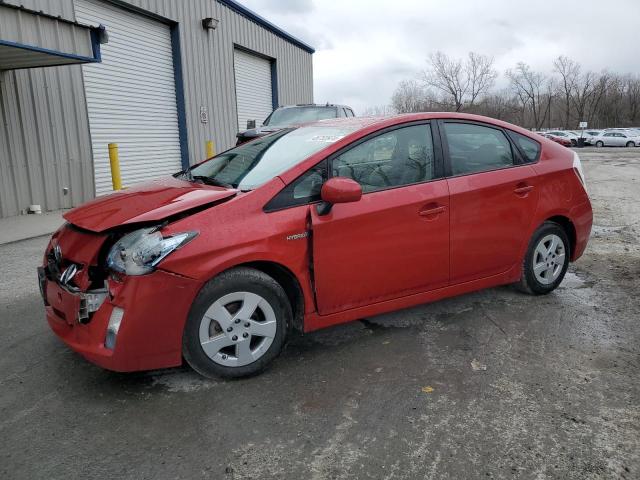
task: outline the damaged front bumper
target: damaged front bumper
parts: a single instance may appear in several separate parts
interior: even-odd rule
[[[108,290],[105,283],[104,288],[98,289],[94,289],[86,292],[56,283],[55,284],[59,290],[57,293],[60,299],[63,295],[69,299],[64,304],[73,306],[68,314],[76,317],[70,319],[82,324],[88,323],[92,313],[96,312],[100,307],[108,295]],[[47,276],[44,267],[38,267],[38,279],[40,291],[46,306],[50,305],[47,296]],[[60,310],[58,314],[67,320],[67,312]]]
[[[44,275],[40,281],[45,305],[47,321],[56,335],[72,349],[91,362],[110,370],[123,372],[174,367],[182,364],[182,334],[189,309],[200,287],[199,283],[191,279],[163,271],[158,270],[150,274],[137,277],[126,277],[121,281],[109,280],[104,297],[100,302],[101,294],[70,291]],[[114,316],[118,316],[117,342],[108,337],[114,333],[110,327],[113,323]],[[88,321],[79,321],[85,317],[86,312],[90,313]]]
[[[106,369],[117,371],[131,371],[164,368],[180,365],[182,361],[182,332],[191,305],[202,284],[198,281],[159,269],[151,273],[139,276],[113,275],[103,268],[105,251],[114,239],[105,234],[94,234],[66,224],[54,234],[47,248],[42,265],[38,270],[38,281],[45,307],[47,320],[52,330],[64,343],[90,361]]]

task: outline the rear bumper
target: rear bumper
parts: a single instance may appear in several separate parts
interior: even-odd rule
[[[587,246],[592,228],[593,216],[591,204],[587,197],[586,201],[573,208],[571,217],[576,231],[576,241],[574,250],[571,256],[571,260],[574,261],[581,257]]]
[[[85,325],[77,321],[78,300],[76,296],[63,290],[53,281],[45,280],[43,287],[45,299],[46,318],[52,330],[65,344],[91,362],[105,369],[122,372],[167,368],[180,365],[182,361],[182,332],[192,302],[200,288],[200,282],[163,271],[157,271],[148,275],[127,278],[121,283],[109,281],[109,294],[104,302]],[[104,345],[107,328],[112,311],[116,306],[125,310],[114,349],[108,349]]]

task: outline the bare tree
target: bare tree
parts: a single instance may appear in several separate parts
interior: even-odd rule
[[[582,71],[580,64],[564,55],[555,59],[549,72],[535,70],[525,63],[520,63],[505,73],[510,87],[499,91],[492,90],[496,77],[491,58],[471,53],[465,59],[453,59],[440,52],[431,55],[428,68],[420,74],[420,81],[408,80],[400,82],[393,95],[392,102],[393,108],[398,112],[432,111],[441,110],[469,111],[501,119],[530,128],[575,128],[578,121],[586,121],[593,128],[640,126],[640,75],[603,72]],[[379,112],[381,107],[376,107],[375,112]]]
[[[519,99],[521,104],[522,112],[522,124],[527,124],[526,113],[530,113],[532,118],[532,122],[531,126],[536,129],[541,129],[549,114],[553,95],[552,89],[553,85],[548,76],[543,73],[532,70],[530,66],[523,62],[519,62],[514,70],[507,70],[506,74],[511,84],[512,89]]]
[[[628,108],[629,108],[628,117],[630,124],[635,126],[638,123],[636,119],[640,116],[640,77],[637,75],[628,75],[625,77],[626,87],[626,93]]]
[[[403,113],[398,111],[391,105],[377,105],[379,106],[368,107],[362,112],[362,116],[381,116],[392,115],[395,113]]]
[[[559,89],[564,99],[564,128],[568,130],[570,123],[572,98],[574,91],[577,87],[578,80],[580,73],[580,64],[565,56],[559,56],[553,63],[555,72],[560,75]]]
[[[425,98],[424,88],[415,80],[404,80],[399,83],[394,92],[391,99],[392,106],[397,113],[403,113],[418,112],[424,110]]]
[[[503,90],[486,95],[477,106],[478,113],[494,118],[512,122],[516,122],[520,109],[518,104],[518,100],[512,93],[507,90]]]
[[[608,73],[604,72],[595,79],[593,84],[592,93],[588,98],[588,102],[586,102],[583,117],[590,124],[594,121],[596,122],[596,126],[606,126],[602,119],[597,115],[598,111],[601,107],[601,104],[606,97],[606,95],[609,84],[610,77]]]
[[[494,86],[497,75],[497,71],[493,69],[493,58],[472,52],[470,51],[465,68],[469,82],[469,98],[468,103],[469,107],[473,106],[478,98],[486,93]]]
[[[425,85],[435,89],[444,97],[442,103],[457,111],[461,111],[463,104],[463,98],[466,94],[468,87],[463,70],[462,60],[453,60],[443,53],[439,51],[429,56],[429,68],[422,74]]]
[[[574,91],[571,97],[571,102],[576,114],[577,120],[591,123],[593,113],[601,100],[604,89],[606,89],[606,80],[603,85],[594,72],[586,72],[585,74],[577,76],[575,82]]]
[[[435,90],[442,97],[440,102],[445,108],[460,111],[473,106],[479,97],[487,92],[493,85],[498,74],[493,68],[493,58],[475,53],[471,51],[466,60],[452,58],[439,51],[429,56],[429,67],[422,74],[422,78],[426,86]]]

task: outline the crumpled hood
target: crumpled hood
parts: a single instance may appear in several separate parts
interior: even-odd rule
[[[171,177],[166,177],[161,179],[137,185],[131,188],[97,198],[67,212],[63,216],[69,223],[94,232],[101,232],[119,226],[133,223],[159,221],[171,216],[193,209],[215,203],[238,194],[238,190],[205,185],[189,182]]]

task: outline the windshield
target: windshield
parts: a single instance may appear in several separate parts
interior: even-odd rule
[[[297,107],[285,108],[274,111],[265,121],[263,125],[272,126],[288,126],[298,124],[313,122],[320,120],[332,118],[336,118],[337,114],[336,107],[316,106],[310,106],[306,107]]]
[[[246,191],[254,189],[270,180],[315,153],[327,147],[356,129],[347,127],[310,126],[300,128],[283,130],[242,145],[227,151],[199,165],[192,168],[184,174],[184,178],[209,184],[231,187]]]

